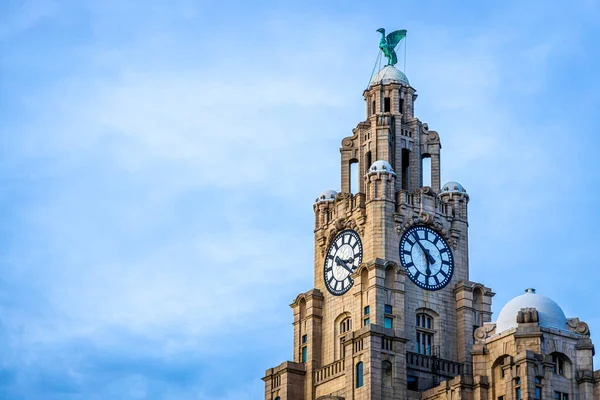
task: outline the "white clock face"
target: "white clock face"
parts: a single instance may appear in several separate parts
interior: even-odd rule
[[[452,253],[447,243],[439,233],[429,227],[421,226],[417,226],[409,229],[403,234],[400,243],[400,256],[401,262],[408,273],[410,279],[419,287],[429,290],[438,290],[446,286],[452,277],[454,265]]]
[[[325,256],[324,269],[324,280],[328,291],[334,295],[341,295],[347,292],[352,286],[354,282],[350,275],[358,268],[362,261],[362,244],[358,235],[354,230],[344,230],[337,235],[331,243]]]

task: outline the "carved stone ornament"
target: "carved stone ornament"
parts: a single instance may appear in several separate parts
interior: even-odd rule
[[[327,395],[323,396],[321,396],[316,399],[318,400],[345,400],[345,398],[341,396]]]
[[[433,214],[422,212],[422,213],[413,215],[411,219],[401,214],[397,213],[393,213],[393,219],[397,234],[400,235],[406,230],[415,225],[424,225],[429,226],[434,229],[449,243],[456,249],[456,243],[453,242],[454,239],[448,235],[440,221],[436,221]]]
[[[572,318],[567,320],[568,329],[571,331],[581,335],[590,335],[590,332],[588,324],[582,321],[581,321],[577,318]]]
[[[432,143],[436,143],[439,142],[439,134],[435,131],[429,131],[428,136],[427,134],[428,141]]]
[[[485,323],[484,326],[477,328],[474,333],[474,338],[479,341],[482,341],[491,336],[491,332],[495,331],[496,325],[493,323]]]
[[[517,323],[539,323],[539,317],[538,312],[536,308],[523,308],[518,312],[517,317]]]
[[[352,138],[344,138],[342,141],[342,147],[347,148],[353,147],[353,142]]]
[[[487,337],[487,333],[485,328],[484,327],[480,327],[476,329],[474,333],[474,338],[478,341],[482,341],[486,339]]]
[[[435,196],[435,194],[432,188],[428,186],[425,186],[419,189],[421,193],[428,195]]]

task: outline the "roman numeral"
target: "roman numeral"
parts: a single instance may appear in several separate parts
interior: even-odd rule
[[[432,277],[434,278],[434,279],[436,283],[436,285],[440,285],[438,284],[440,283],[438,277],[437,279],[437,275]]]
[[[440,269],[439,272],[441,274],[445,277],[443,278],[447,278],[448,275],[444,271]]]
[[[406,268],[414,267],[414,263],[412,262],[410,262],[406,264],[405,267]]]
[[[418,271],[417,271],[414,277],[416,281],[417,280],[418,280],[420,275],[422,274]]]
[[[448,249],[446,248],[444,248],[440,250],[440,253],[444,253],[448,251]]]
[[[429,233],[426,229],[424,232],[424,235],[425,233],[424,238],[426,240],[428,240],[428,237]]]
[[[408,238],[406,238],[406,241],[412,246],[413,246],[415,242],[412,241]]]
[[[433,242],[434,245],[436,245],[439,240],[439,237],[437,236],[435,236],[435,238]]]
[[[412,255],[411,251],[405,250],[403,250],[403,254],[408,255]]]
[[[449,267],[450,263],[451,262],[444,260],[442,260],[442,264],[444,265],[448,265]]]

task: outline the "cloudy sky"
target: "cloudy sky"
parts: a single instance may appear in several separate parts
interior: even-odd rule
[[[559,302],[569,317],[577,316],[589,323],[593,337],[600,344],[600,240],[599,73],[600,3],[593,1],[417,2],[375,3],[343,1],[261,2],[240,1],[2,0],[0,12],[0,397],[14,399],[249,399],[262,397],[264,370],[292,357],[290,301],[312,287],[312,202],[323,189],[339,189],[339,143],[365,115],[362,95],[377,56],[378,28],[408,29],[406,73],[419,94],[415,114],[442,135],[442,180],[459,180],[470,193],[471,278],[496,290],[493,311],[529,286]]]

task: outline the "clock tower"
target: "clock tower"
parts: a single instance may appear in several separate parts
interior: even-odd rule
[[[373,76],[364,94],[366,116],[341,143],[341,191],[325,190],[314,202],[314,288],[298,295],[292,303],[294,327],[293,359],[265,372],[265,400],[327,400],[408,399],[439,400],[600,399],[600,370],[593,371],[594,350],[588,325],[577,318],[567,318],[558,304],[530,288],[504,306],[495,323],[491,322],[492,290],[469,279],[468,237],[468,194],[461,184],[452,181],[440,186],[440,136],[414,116],[416,93],[404,73],[394,67],[397,60],[395,48],[407,31],[395,31],[387,35],[381,28],[380,49],[390,62]],[[424,162],[430,158],[430,186],[424,186]],[[357,188],[350,185],[358,177]]]
[[[264,380],[266,385],[265,400],[304,399],[394,399],[421,398],[420,393],[449,379],[472,372],[471,353],[474,330],[491,320],[491,299],[494,294],[489,288],[469,280],[468,240],[468,194],[458,182],[440,183],[440,135],[416,118],[414,113],[417,94],[404,73],[390,63],[375,73],[363,95],[365,102],[365,119],[354,128],[351,135],[342,139],[340,149],[341,191],[325,190],[314,202],[314,288],[297,296],[291,305],[294,317],[294,343],[293,360],[267,370]],[[430,186],[424,186],[424,161],[430,159]],[[358,187],[352,187],[353,177],[354,170],[358,173]]]

